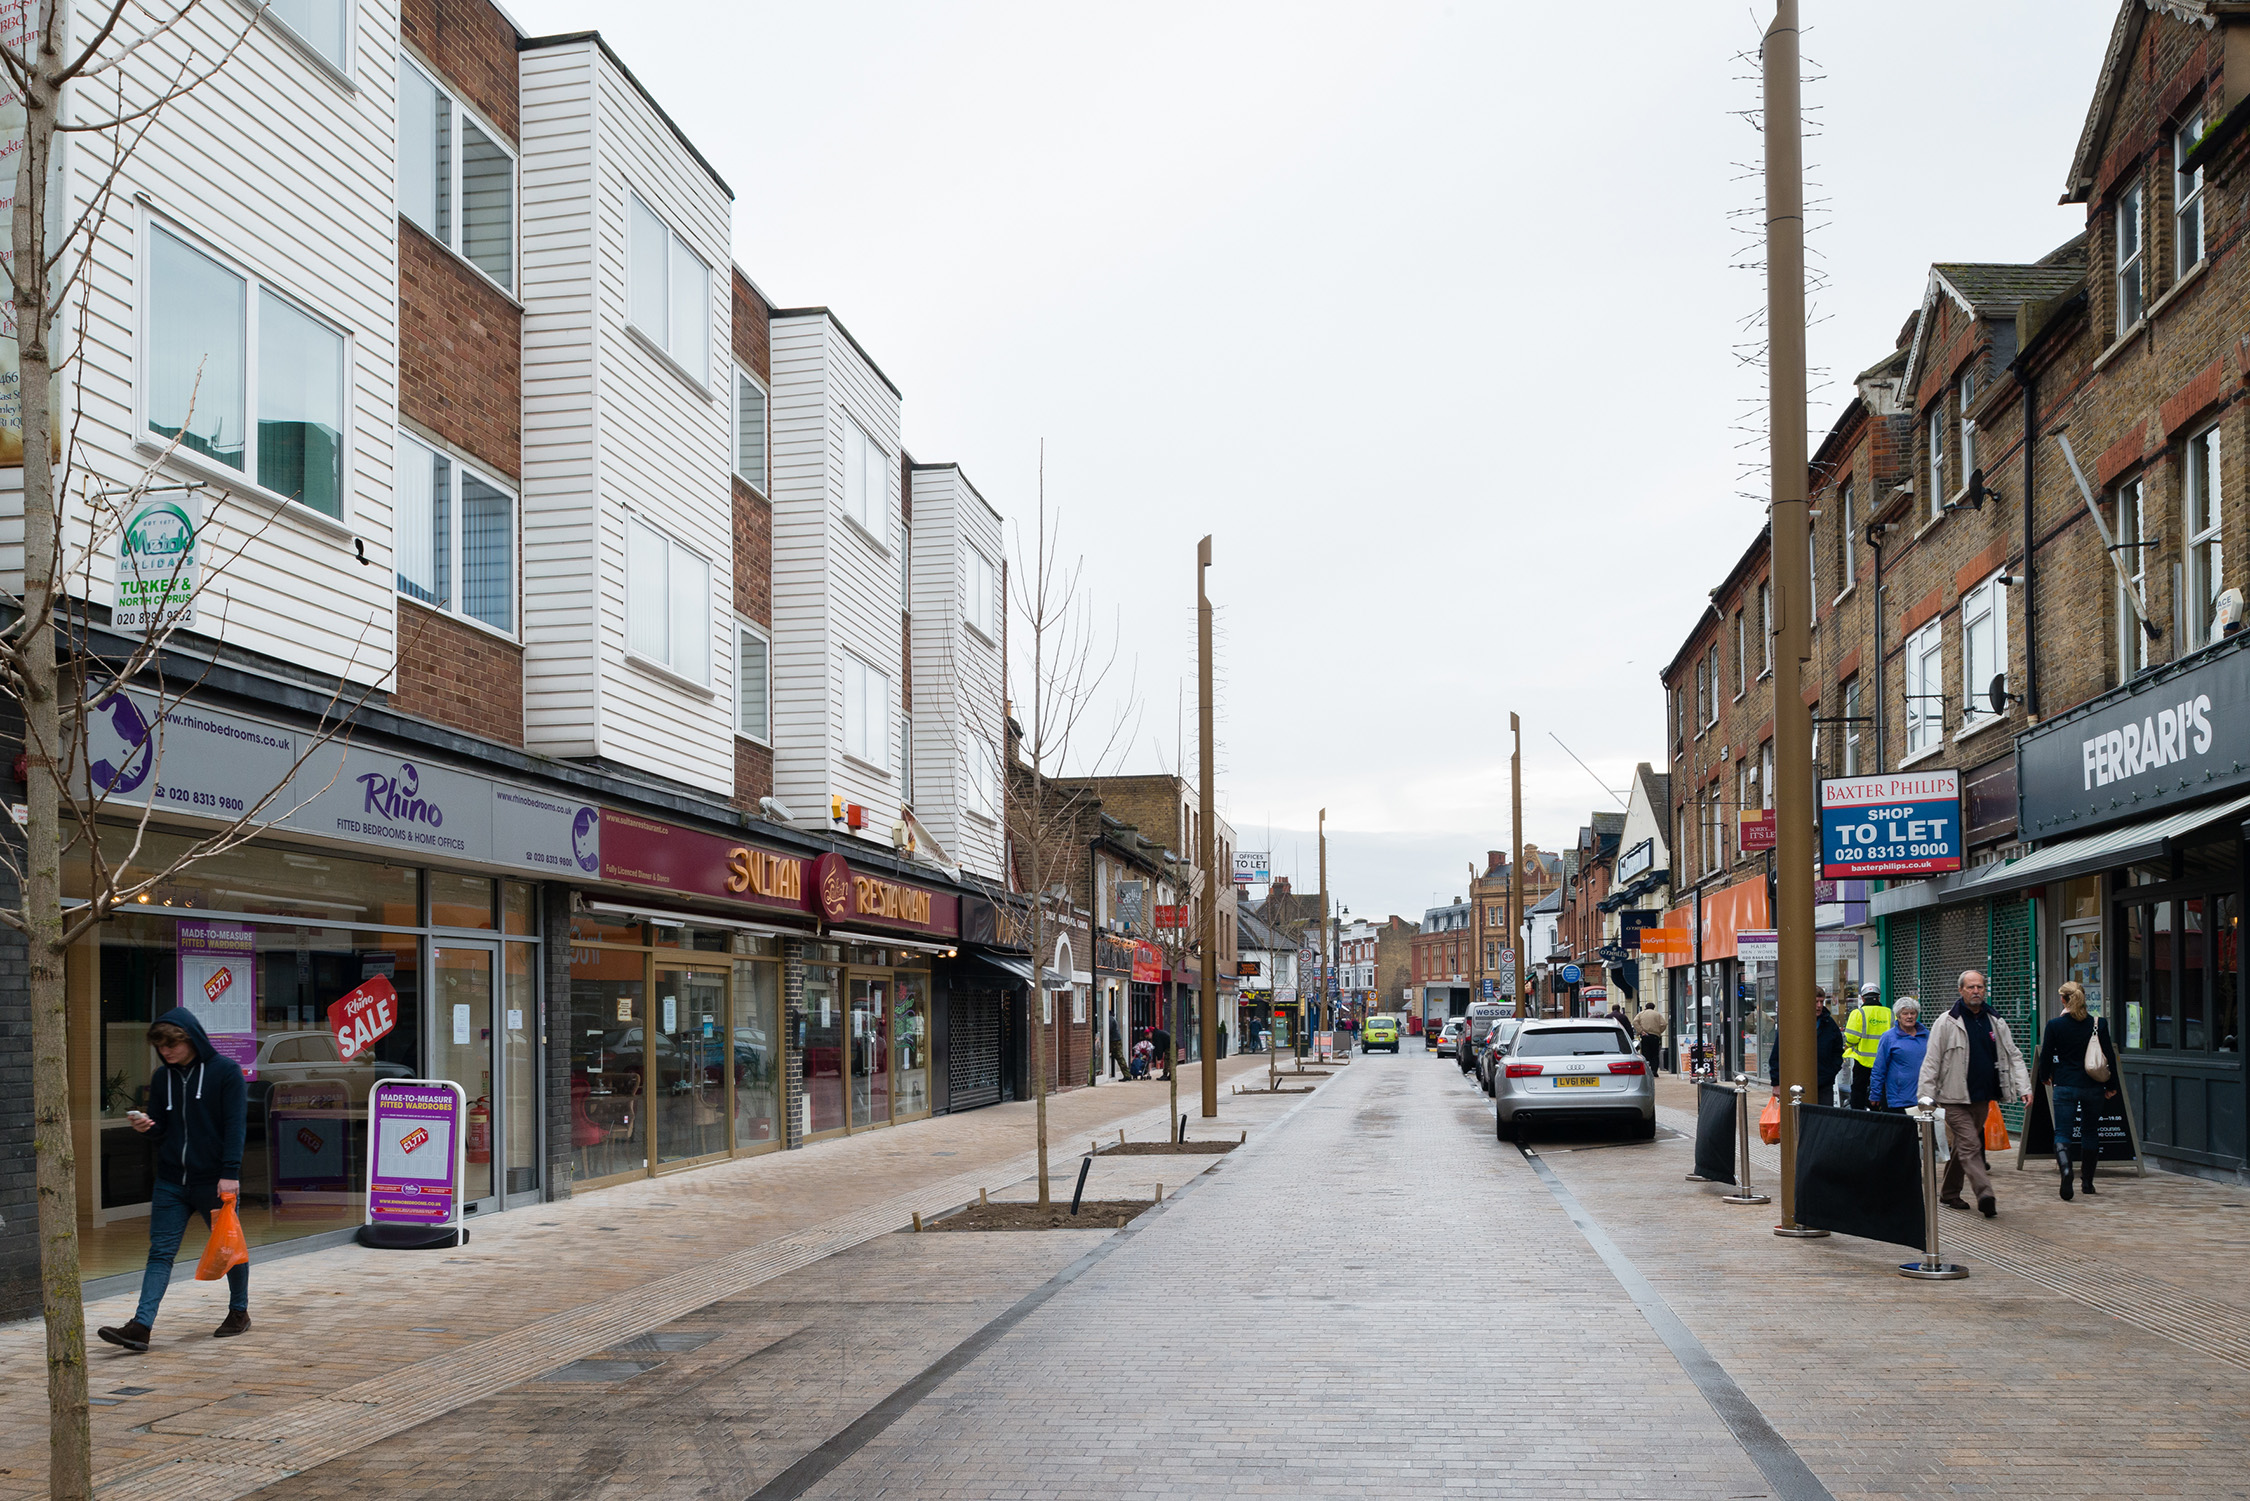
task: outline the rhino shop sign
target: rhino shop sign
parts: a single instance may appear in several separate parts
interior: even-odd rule
[[[157,700],[138,692],[109,694],[87,706],[86,762],[92,788],[109,801],[226,823],[252,816],[258,825],[386,850],[399,859],[446,859],[553,876],[593,877],[599,869],[600,819],[594,807],[567,798],[335,739],[324,744],[296,728],[180,702],[170,703],[156,725]]]
[[[2238,641],[2195,666],[2127,692],[2114,693],[2022,737],[2017,750],[2021,834],[2027,838],[2044,839],[2162,813],[2217,792],[2240,790],[2250,769],[2243,747],[2250,746],[2250,655]]]

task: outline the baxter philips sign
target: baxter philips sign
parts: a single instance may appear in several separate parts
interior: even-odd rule
[[[1959,771],[1947,769],[1821,780],[1822,876],[1828,879],[1928,875],[1958,871],[1964,866]]]
[[[2018,744],[2019,819],[2023,838],[2046,838],[2162,812],[2211,793],[2238,789],[2250,765],[2250,652],[2234,641],[2193,666],[2127,691],[2113,693],[2023,736]]]

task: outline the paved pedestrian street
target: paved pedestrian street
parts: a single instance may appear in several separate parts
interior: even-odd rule
[[[458,1255],[428,1260],[345,1250],[280,1261],[260,1271],[255,1381],[229,1380],[254,1350],[203,1339],[202,1312],[171,1311],[151,1356],[93,1358],[103,1497],[1101,1497],[1124,1496],[1896,1497],[2242,1496],[2250,1330],[2222,1296],[2250,1267],[2250,1212],[2235,1189],[2170,1175],[2105,1177],[2098,1197],[2061,1204],[2049,1173],[1996,1162],[2001,1218],[1946,1213],[1947,1252],[1973,1272],[1961,1283],[1915,1283],[1894,1275],[1904,1250],[1841,1237],[1799,1242],[1772,1236],[1773,1208],[1725,1205],[1720,1188],[1688,1182],[1691,1090],[1665,1080],[1655,1142],[1593,1132],[1536,1137],[1526,1151],[1495,1141],[1489,1100],[1449,1062],[1412,1052],[1356,1058],[1303,1095],[1233,1094],[1264,1079],[1258,1060],[1229,1060],[1221,1121],[1190,1120],[1191,1136],[1248,1141],[1223,1156],[1108,1156],[1090,1174],[1088,1198],[1164,1198],[1122,1230],[915,1236],[907,1221],[976,1197],[1029,1198],[1023,1111],[1007,1106],[505,1217]],[[1088,1140],[1163,1136],[1161,1085],[1087,1090],[1056,1101],[1058,1193],[1067,1195]],[[535,1290],[512,1279],[541,1220],[568,1237]],[[35,1495],[40,1458],[11,1419],[6,1495]],[[19,1402],[35,1387],[35,1350],[19,1327],[0,1351]],[[1779,1164],[1761,1147],[1751,1165],[1768,1189]],[[339,1319],[318,1294],[354,1300]]]

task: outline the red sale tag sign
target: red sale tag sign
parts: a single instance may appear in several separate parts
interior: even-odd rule
[[[342,1060],[349,1062],[396,1027],[400,1014],[399,997],[388,977],[377,974],[327,1007],[328,1022]]]
[[[419,1127],[400,1139],[401,1149],[410,1153],[430,1140],[427,1130]]]
[[[203,985],[207,1000],[215,1001],[234,983],[230,968],[220,967]]]

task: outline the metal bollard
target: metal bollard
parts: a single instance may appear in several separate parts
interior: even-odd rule
[[[1918,1280],[1961,1280],[1969,1275],[1965,1267],[1943,1262],[1939,1242],[1937,1189],[1938,1181],[1935,1148],[1935,1124],[1937,1113],[1932,1097],[1920,1097],[1918,1108],[1909,1112],[1920,1124],[1921,1164],[1926,1231],[1926,1250],[1922,1262],[1899,1264],[1899,1275]]]
[[[1724,1197],[1723,1202],[1746,1205],[1770,1204],[1770,1197],[1755,1192],[1750,1173],[1750,1131],[1748,1107],[1748,1075],[1738,1073],[1735,1080],[1737,1099],[1738,1144],[1737,1163],[1738,1192]]]
[[[1793,1221],[1790,1223],[1776,1226],[1774,1230],[1775,1235],[1786,1238],[1823,1238],[1830,1235],[1829,1230],[1809,1228]],[[1791,1085],[1790,1113],[1792,1132],[1799,1130],[1801,1123],[1799,1112],[1802,1103],[1803,1085]],[[1801,1151],[1801,1135],[1798,1139]]]

